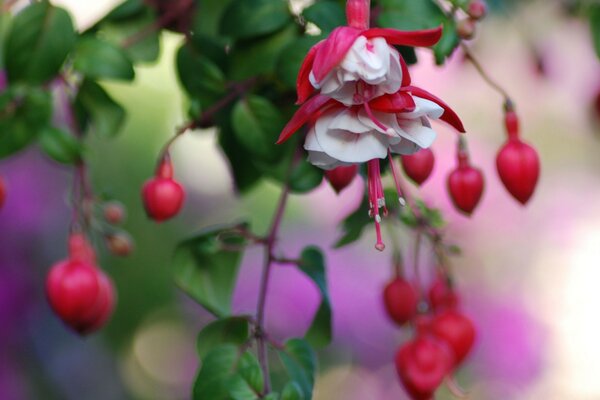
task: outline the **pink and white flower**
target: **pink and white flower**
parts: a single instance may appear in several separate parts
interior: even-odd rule
[[[444,102],[430,93],[411,84],[411,79],[406,63],[393,45],[418,46],[432,46],[441,39],[442,28],[408,32],[382,28],[368,29],[369,0],[347,0],[347,11],[349,26],[338,27],[324,40],[316,44],[309,52],[300,69],[297,82],[298,103],[300,107],[281,133],[278,143],[284,142],[305,124],[310,125],[304,146],[308,153],[309,162],[326,170],[367,162],[370,214],[375,220],[377,239],[376,249],[383,250],[380,228],[380,209],[387,213],[384,200],[379,161],[395,154],[412,154],[423,148],[429,148],[437,136],[430,123],[430,119],[439,119],[448,123],[459,131],[464,133],[464,128],[457,114]],[[391,160],[390,164],[398,192],[400,202],[403,203],[400,187],[398,166]]]

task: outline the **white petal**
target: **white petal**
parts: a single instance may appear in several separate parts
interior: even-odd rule
[[[411,119],[423,117],[425,116],[433,119],[437,119],[441,117],[444,112],[443,108],[438,105],[432,101],[415,96],[413,96],[415,103],[416,107],[414,111],[410,112],[405,112],[398,114],[398,117],[402,119]]]
[[[317,123],[322,125],[319,129],[343,130],[358,134],[369,132],[371,128],[363,124],[361,120],[357,117],[356,112],[350,109],[342,109],[344,110],[336,114],[334,113],[331,114],[331,119],[325,117],[318,120]]]
[[[388,143],[385,136],[375,132],[371,132],[359,134],[349,132],[345,130],[319,129],[317,122],[316,137],[325,153],[338,160],[351,163],[361,163],[376,158],[385,158],[387,154]]]
[[[396,114],[379,112],[373,112],[374,117],[384,126],[388,129],[384,129],[378,126],[370,117],[367,113],[362,107],[358,113],[358,118],[360,122],[371,130],[375,130],[381,133],[391,136],[389,129],[395,130],[399,130],[397,120]],[[397,136],[397,133],[391,134]]]
[[[390,151],[395,154],[409,155],[417,152],[422,149],[416,144],[415,143],[405,139],[402,139],[402,141],[396,145],[390,146]]]
[[[305,150],[310,151],[318,151],[322,152],[323,150],[316,138],[315,130],[313,126],[309,131],[305,139],[304,148]]]
[[[349,165],[339,161],[327,155],[326,153],[317,151],[308,151],[308,161],[315,166],[325,170],[330,170],[342,166]]]
[[[424,117],[419,119],[407,120],[398,120],[398,124],[401,130],[400,135],[405,138],[415,143],[422,148],[429,148],[435,140],[437,134],[431,127],[428,120]]]

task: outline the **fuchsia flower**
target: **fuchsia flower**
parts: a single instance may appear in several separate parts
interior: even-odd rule
[[[308,161],[325,170],[366,162],[368,170],[368,188],[370,204],[370,214],[375,220],[377,236],[376,249],[384,250],[380,229],[380,208],[387,214],[382,187],[379,160],[395,154],[412,154],[423,148],[428,148],[436,138],[436,132],[431,128],[430,119],[441,119],[461,132],[465,130],[457,114],[444,102],[427,91],[411,85],[411,79],[406,63],[393,45],[418,46],[432,46],[438,42],[442,33],[441,27],[418,31],[401,31],[392,29],[376,28],[368,29],[369,13],[369,0],[348,0],[347,5],[348,26],[338,27],[324,40],[316,44],[309,52],[300,69],[297,82],[298,102],[301,106],[282,131],[278,143],[284,142],[306,123],[310,126],[304,146],[308,153]],[[401,204],[403,200],[398,180],[399,172],[394,162],[390,162]]]

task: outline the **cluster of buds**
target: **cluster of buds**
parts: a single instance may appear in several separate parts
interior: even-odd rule
[[[104,204],[102,208],[103,212],[103,218],[111,227],[111,229],[104,232],[104,237],[106,246],[113,255],[124,257],[130,255],[133,250],[133,241],[130,235],[126,232],[119,229],[115,229],[115,226],[122,224],[126,217],[125,207],[119,201],[109,201]]]
[[[464,132],[462,122],[450,107],[434,95],[412,84],[407,65],[394,46],[433,46],[441,37],[441,28],[411,32],[380,28],[369,29],[369,0],[348,0],[347,5],[348,26],[338,27],[324,40],[318,43],[310,50],[299,71],[297,87],[299,109],[282,131],[278,143],[284,142],[306,123],[309,127],[304,146],[308,153],[308,161],[326,171],[366,163],[369,204],[369,215],[374,219],[377,237],[376,249],[384,250],[380,224],[387,212],[381,178],[380,159],[390,158],[390,165],[396,184],[400,203],[405,204],[399,182],[399,169],[391,158],[393,154],[408,155],[430,146],[436,138],[436,132],[431,128],[430,119],[439,119],[448,123],[459,131]],[[327,179],[339,188],[352,179],[353,170],[346,170],[342,173],[332,172]]]
[[[459,299],[454,291],[450,282],[446,277],[438,277],[429,290],[427,300],[419,301],[418,291],[415,286],[399,275],[386,285],[383,294],[385,308],[391,320],[402,327],[411,324],[413,328],[413,337],[399,348],[396,354],[395,361],[398,375],[403,386],[413,400],[429,400],[445,379],[453,374],[461,365],[472,349],[477,334],[473,322],[459,310]]]
[[[70,234],[68,246],[69,250],[69,257],[65,260],[59,261],[51,267],[46,279],[46,293],[51,307],[64,323],[81,335],[89,334],[101,328],[109,320],[115,305],[115,290],[111,279],[97,266],[95,251],[83,234],[79,233]]]
[[[471,0],[468,4],[465,10],[467,17],[457,22],[457,33],[461,39],[466,40],[470,40],[475,36],[477,23],[485,17],[487,13],[487,6],[484,0]]]

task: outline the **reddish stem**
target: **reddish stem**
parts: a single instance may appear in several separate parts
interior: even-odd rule
[[[346,6],[347,21],[349,26],[359,29],[364,30],[369,28],[370,22],[370,0],[348,0]]]
[[[257,328],[256,334],[258,351],[258,357],[263,373],[265,381],[265,393],[270,393],[270,380],[267,349],[265,339],[265,333],[264,324],[266,300],[272,267],[274,260],[273,251],[278,233],[283,217],[289,195],[289,185],[286,183],[281,194],[271,225],[266,241],[264,256],[264,265],[261,278],[256,318]]]

